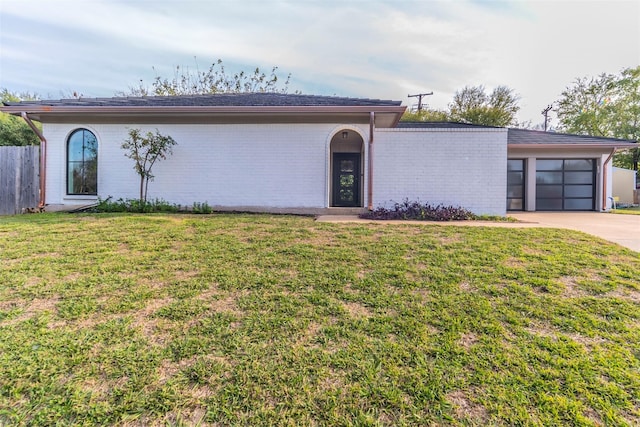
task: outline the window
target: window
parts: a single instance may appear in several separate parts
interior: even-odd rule
[[[71,134],[67,143],[67,194],[74,195],[97,195],[97,150],[98,148],[97,139],[91,131],[84,129],[78,129]]]
[[[524,200],[525,168],[523,159],[509,159],[507,163],[507,210],[524,210]]]

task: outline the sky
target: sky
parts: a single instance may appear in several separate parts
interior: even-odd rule
[[[462,87],[483,85],[488,92],[504,84],[520,96],[519,122],[542,123],[541,110],[560,98],[562,91],[580,77],[594,77],[603,73],[616,74],[626,68],[640,66],[640,0],[625,0],[313,0],[0,0],[0,87],[15,92],[34,92],[45,98],[69,97],[74,91],[86,97],[110,97],[142,82],[150,85],[156,75],[172,77],[176,66],[204,70],[217,59],[222,59],[228,71],[253,70],[269,71],[276,65],[282,79],[291,74],[290,90],[309,94],[398,100],[409,106],[417,101],[408,94],[434,92],[424,100],[431,108],[444,109]]]

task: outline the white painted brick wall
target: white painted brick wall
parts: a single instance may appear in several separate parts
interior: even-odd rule
[[[479,214],[505,215],[506,211],[506,179],[507,133],[506,129],[389,129],[378,129],[374,143],[374,207],[393,202],[401,202],[404,198],[437,204],[460,206]]]
[[[47,204],[86,204],[86,198],[65,195],[65,146],[68,134],[82,126],[94,132],[99,140],[99,176],[98,185],[100,197],[138,198],[139,179],[133,168],[133,161],[125,157],[120,145],[128,136],[128,128],[140,128],[145,132],[157,129],[163,134],[172,136],[177,142],[171,157],[156,164],[153,169],[155,180],[149,184],[149,199],[161,198],[167,201],[184,205],[205,201],[211,205],[231,206],[306,207],[327,207],[327,172],[328,140],[336,124],[305,124],[183,125],[45,124],[44,129],[48,144]]]
[[[48,142],[47,167],[47,204],[82,205],[95,198],[66,195],[66,140],[73,130],[83,127],[95,132],[99,143],[98,187],[100,197],[138,198],[139,178],[133,169],[133,161],[125,157],[120,145],[128,136],[128,128],[139,128],[145,132],[157,129],[163,134],[172,136],[177,142],[172,156],[156,164],[153,169],[155,180],[150,183],[148,197],[189,206],[195,202],[206,202],[213,206],[242,207],[311,208],[327,207],[329,198],[329,139],[332,133],[344,128],[358,131],[363,138],[367,155],[368,130],[354,125],[320,124],[246,124],[211,125],[203,124],[126,125],[115,124],[44,124],[44,132]],[[426,202],[459,205],[479,213],[504,215],[506,202],[506,130],[376,129],[374,148],[374,206],[391,201],[402,201],[405,197]],[[365,191],[367,173],[365,160]]]

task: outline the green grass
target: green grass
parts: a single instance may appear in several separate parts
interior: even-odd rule
[[[0,218],[0,425],[353,425],[505,425],[640,425],[640,256],[634,252],[581,233],[566,230],[414,225],[317,223],[308,218],[258,215],[160,215],[96,214],[89,215],[43,214]]]
[[[616,214],[623,214],[640,215],[640,207],[636,206],[636,207],[623,208],[613,209],[609,212]]]

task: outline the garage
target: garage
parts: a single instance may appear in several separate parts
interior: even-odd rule
[[[615,151],[639,147],[634,141],[582,135],[575,135],[524,129],[512,129],[508,130],[508,143],[506,171],[505,193],[508,211],[602,211],[608,209],[613,191],[611,182],[612,162]]]
[[[596,159],[536,159],[536,210],[543,211],[591,211],[596,209]]]

